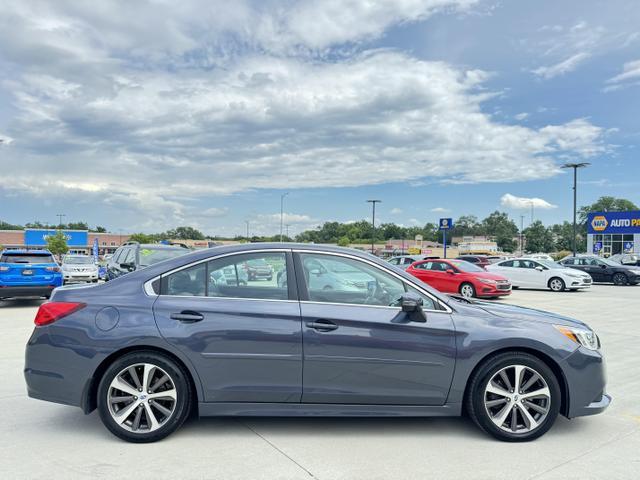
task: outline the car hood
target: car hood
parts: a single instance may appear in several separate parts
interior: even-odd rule
[[[499,317],[508,318],[515,320],[538,322],[576,327],[589,328],[585,323],[575,319],[558,314],[546,311],[524,307],[513,305],[501,304],[485,301],[472,301],[472,303],[464,305],[465,308],[469,307],[482,310],[488,313]]]
[[[500,274],[496,273],[488,272],[467,272],[467,274],[471,275],[477,278],[481,278],[495,280],[501,280],[508,281],[508,279],[504,276]]]

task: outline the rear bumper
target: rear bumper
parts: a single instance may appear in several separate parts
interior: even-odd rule
[[[580,347],[564,361],[562,365],[568,387],[568,398],[569,406],[567,412],[568,418],[598,414],[604,411],[612,401],[612,397],[606,393],[606,371],[604,359],[599,351],[593,351]]]
[[[54,288],[61,285],[62,281],[59,285],[44,285],[22,286],[0,286],[0,298],[11,298],[34,297],[46,297],[50,296]]]

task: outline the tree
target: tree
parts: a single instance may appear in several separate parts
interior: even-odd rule
[[[53,254],[58,256],[66,254],[68,251],[68,247],[66,237],[64,233],[60,229],[53,235],[48,235],[46,240],[48,250]]]
[[[14,225],[1,220],[0,221],[0,230],[22,230],[23,228],[22,226],[18,225]]]
[[[349,246],[351,242],[349,238],[350,237],[344,236],[338,240],[338,245],[344,247],[345,247]]]
[[[539,219],[533,223],[523,231],[526,239],[526,250],[531,253],[544,252],[549,252],[554,251],[555,248],[553,235],[550,229],[546,228]]]
[[[82,221],[78,222],[71,222],[66,225],[66,228],[70,230],[89,230],[88,224],[85,222],[80,222]]]
[[[517,246],[514,239],[518,234],[518,228],[514,222],[509,217],[507,213],[495,211],[481,222],[480,228],[484,235],[488,235],[494,237],[497,244],[500,249],[506,252],[513,252]]]
[[[100,226],[96,226],[94,230],[93,231],[97,233],[106,233],[107,231],[105,227]]]
[[[599,198],[596,202],[590,205],[581,207],[579,210],[579,219],[580,223],[586,223],[587,217],[590,212],[595,212],[600,211],[604,212],[625,211],[639,210],[638,206],[631,201],[626,199],[617,198],[610,196],[604,196]]]
[[[154,241],[153,236],[142,233],[135,233],[129,236],[129,241],[134,241],[143,244],[153,243]]]
[[[166,232],[166,236],[172,239],[189,240],[204,240],[205,238],[204,234],[198,230],[192,227],[188,226],[182,226]]]

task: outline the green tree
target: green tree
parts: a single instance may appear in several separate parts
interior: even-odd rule
[[[493,237],[500,249],[506,252],[513,252],[517,246],[517,242],[513,239],[518,236],[518,228],[514,222],[509,217],[507,213],[495,211],[483,220],[478,229],[481,234]]]
[[[68,247],[66,237],[62,231],[58,230],[54,235],[47,236],[47,247],[49,251],[53,254],[58,256],[66,254],[68,251]]]
[[[350,237],[344,236],[338,240],[338,245],[344,247],[345,247],[349,246],[351,242],[349,238]]]
[[[599,198],[596,202],[590,205],[581,207],[579,210],[579,219],[580,223],[586,223],[587,215],[591,212],[595,212],[599,211],[606,212],[639,210],[638,206],[631,201],[626,199],[611,197],[613,196],[604,196]]]
[[[79,221],[81,222],[71,222],[67,224],[66,228],[70,230],[89,230],[88,224],[85,222]]]
[[[22,230],[23,228],[22,226],[18,225],[14,225],[4,221],[0,220],[0,230]]]
[[[526,242],[526,250],[532,253],[545,252],[552,252],[555,248],[554,237],[551,230],[544,226],[541,221],[538,220],[533,223],[527,228],[524,231]]]
[[[100,226],[96,226],[92,231],[98,233],[106,233],[107,231],[105,227]]]
[[[191,240],[204,240],[205,238],[204,234],[198,230],[192,227],[188,226],[181,226],[166,232],[167,237],[172,239]]]
[[[154,239],[152,235],[150,235],[142,233],[135,233],[131,235],[130,234],[129,240],[137,242],[141,244],[146,244],[155,242],[154,241]]]

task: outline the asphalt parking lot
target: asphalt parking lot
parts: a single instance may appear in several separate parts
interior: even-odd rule
[[[487,479],[507,478],[530,479],[640,478],[640,287],[619,287],[596,284],[591,290],[583,292],[514,291],[510,298],[498,301],[548,310],[585,320],[600,335],[607,360],[609,380],[608,391],[615,400],[603,415],[567,420],[561,416],[551,431],[534,443],[516,444],[500,443],[484,435],[468,419],[329,419],[229,418],[193,420],[161,443],[142,445],[128,444],[111,435],[102,425],[96,412],[86,416],[78,409],[27,398],[22,372],[24,346],[31,332],[38,301],[0,302],[0,335],[4,342],[0,356],[4,381],[0,385],[0,421],[3,428],[0,438],[0,475],[4,478],[106,478],[309,479],[422,479],[426,478]]]

